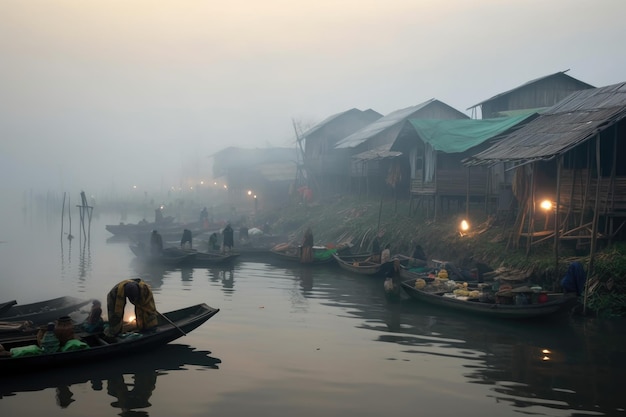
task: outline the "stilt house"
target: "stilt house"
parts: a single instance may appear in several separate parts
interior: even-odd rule
[[[592,260],[597,242],[626,238],[625,222],[626,216],[626,82],[599,88],[587,89],[573,93],[565,99],[541,113],[537,118],[486,150],[475,155],[467,161],[467,165],[478,164],[511,163],[516,165],[513,191],[520,207],[515,226],[517,230],[511,242],[515,247],[525,244],[528,253],[535,244],[545,241],[552,241],[557,262],[559,245],[575,241],[578,248],[589,248]]]

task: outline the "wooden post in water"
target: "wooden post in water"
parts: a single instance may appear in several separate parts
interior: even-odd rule
[[[87,199],[84,191],[81,191],[81,205],[78,205],[80,217],[82,234],[86,242],[90,234],[90,229],[92,213],[93,207],[88,205]],[[85,225],[85,217],[89,218],[88,219],[88,231]]]
[[[72,240],[73,239],[73,235],[71,233],[71,224],[72,226],[71,219],[71,211],[69,208],[71,207],[70,204],[70,196],[68,195],[68,211],[69,227],[68,240]]]
[[[63,199],[62,211],[61,224],[61,240],[63,239],[64,227],[64,214],[65,208],[66,192],[64,192]]]

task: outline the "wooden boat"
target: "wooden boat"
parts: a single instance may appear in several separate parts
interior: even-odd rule
[[[4,313],[0,313],[0,321],[13,322],[19,321],[22,322],[32,322],[33,325],[39,325],[54,321],[60,317],[69,315],[92,301],[69,296],[65,296],[35,303],[21,305],[19,304],[14,305]]]
[[[419,289],[415,287],[416,279],[411,279],[401,283],[402,288],[411,298],[434,305],[461,312],[474,313],[485,316],[497,318],[516,319],[527,319],[551,315],[564,310],[576,302],[576,298],[561,294],[548,294],[548,300],[542,303],[520,304],[503,304],[492,302],[483,302],[466,298],[468,297],[455,298],[451,292],[445,292],[441,291],[433,292],[428,291],[426,287]]]
[[[1,315],[7,312],[13,305],[17,304],[17,302],[16,300],[12,300],[4,303],[0,303],[0,315]]]
[[[379,275],[384,264],[370,261],[371,254],[352,255],[340,255],[337,253],[333,253],[334,258],[342,269],[351,272],[364,275]]]
[[[161,255],[152,255],[143,243],[134,243],[129,245],[131,250],[138,260],[144,263],[156,265],[169,266],[178,266],[182,264],[186,261],[190,261],[197,255],[194,253],[189,253],[177,248],[165,248]]]
[[[232,263],[232,262],[241,255],[236,252],[229,253],[213,252],[202,252],[194,250],[182,250],[195,256],[184,260],[181,265],[192,267],[199,268]]]
[[[426,279],[429,274],[429,269],[424,267],[415,268],[411,268],[404,265],[400,270],[400,277],[403,281],[414,280],[420,278]]]
[[[166,216],[159,223],[153,222],[125,223],[105,225],[105,229],[116,236],[131,236],[146,232],[150,232],[153,230],[171,226],[174,220],[173,216]]]
[[[300,246],[282,245],[278,245],[271,249],[270,252],[275,259],[291,262],[301,263],[300,258]],[[334,261],[332,254],[336,252],[334,249],[330,249],[324,246],[313,246],[313,262],[310,264],[326,264]]]
[[[170,242],[173,244],[179,243],[181,239],[184,230],[188,229],[191,231],[194,242],[196,242],[196,239],[204,233],[206,233],[205,229],[201,227],[198,227],[187,224],[175,224],[170,226],[150,230],[128,235],[127,239],[132,242],[143,242],[147,245],[150,241],[152,230],[157,230],[160,235],[161,235],[163,242]]]
[[[347,271],[363,275],[382,276],[388,271],[388,269],[393,267],[393,261],[382,263],[373,262],[368,258],[371,258],[371,254],[355,254],[357,255],[333,253],[333,256],[341,268]],[[409,258],[401,255],[395,255],[392,259],[396,258],[400,259],[401,266],[407,265]]]
[[[157,326],[149,330],[124,333],[117,337],[115,341],[107,342],[102,334],[77,333],[74,337],[87,345],[83,348],[46,354],[36,354],[28,356],[0,356],[0,374],[4,375],[35,371],[62,366],[77,365],[81,363],[88,363],[92,364],[106,359],[117,358],[136,353],[143,353],[157,348],[179,338],[195,329],[215,315],[219,310],[203,303],[159,315]],[[5,351],[26,346],[37,345],[36,334],[28,338],[22,337],[14,340],[2,339],[2,345]]]

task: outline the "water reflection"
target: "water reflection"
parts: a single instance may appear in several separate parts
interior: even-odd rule
[[[140,415],[147,415],[147,413],[139,413],[133,410],[151,407],[149,400],[156,386],[157,376],[156,370],[155,372],[137,373],[132,376],[132,381],[126,382],[123,375],[118,375],[107,380],[107,393],[117,399],[117,401],[112,402],[111,406],[122,410],[121,416]]]
[[[88,384],[93,391],[102,391],[105,385],[108,394],[115,398],[111,406],[122,410],[121,416],[143,415],[148,416],[147,412],[135,411],[151,407],[150,399],[157,385],[158,379],[168,371],[185,370],[192,366],[202,369],[219,369],[220,359],[210,356],[211,352],[195,350],[188,345],[170,344],[155,351],[142,354],[140,361],[136,356],[85,366],[40,372],[34,377],[28,374],[9,377],[0,377],[0,398],[15,395],[20,392],[39,391],[55,388],[55,404],[61,408],[67,408],[79,400],[74,399],[73,387]],[[79,406],[87,409],[83,403]]]
[[[402,318],[401,328],[393,331],[416,336],[395,337],[383,336],[379,340],[411,346],[407,353],[434,355],[455,355],[466,360],[468,382],[492,386],[491,395],[496,402],[504,402],[524,413],[536,413],[537,409],[576,410],[612,415],[625,405],[619,404],[620,392],[610,375],[624,366],[618,355],[604,365],[598,362],[592,351],[607,349],[599,333],[591,338],[581,337],[574,329],[579,324],[567,318],[542,322],[502,322],[459,317],[438,312],[428,319],[417,320],[411,316]],[[621,346],[616,348],[624,353],[623,340]],[[417,308],[418,312],[426,313],[423,309]]]
[[[184,282],[189,282],[193,280],[193,268],[186,267],[182,267],[181,270],[181,280]]]
[[[235,286],[235,267],[229,264],[225,264],[219,267],[217,266],[213,267],[206,270],[207,275],[210,282],[217,283],[221,284],[222,289],[225,294],[232,296],[234,292]]]
[[[88,277],[89,273],[91,273],[92,267],[91,251],[91,247],[89,239],[83,239],[81,234],[81,241],[79,259],[79,282],[84,283]],[[70,243],[71,246],[71,240]]]
[[[153,290],[159,290],[163,285],[165,274],[175,270],[175,268],[157,264],[152,264],[144,262],[134,257],[131,261],[131,266],[136,274],[135,278],[140,278],[149,284]]]
[[[431,356],[461,359],[467,371],[464,375],[468,382],[491,386],[490,395],[497,403],[506,403],[521,413],[553,414],[555,410],[577,410],[584,413],[598,413],[602,415],[623,414],[626,406],[616,376],[625,373],[626,338],[624,321],[580,320],[566,315],[542,320],[526,321],[494,320],[435,308],[407,299],[393,303],[386,302],[381,280],[325,272],[305,268],[289,271],[299,281],[303,297],[323,299],[324,304],[336,307],[359,319],[357,327],[377,333],[375,340],[402,346],[396,360],[405,355]]]
[[[221,317],[227,324],[218,328],[220,341],[207,340],[227,355],[247,359],[262,355],[269,369],[278,371],[297,362],[304,372],[284,383],[306,392],[329,389],[327,382],[314,368],[325,365],[293,352],[287,343],[263,345],[255,325],[261,323],[265,335],[281,336],[311,329],[316,336],[332,338],[339,333],[346,344],[333,346],[341,356],[343,346],[359,350],[356,355],[352,350],[341,359],[359,375],[375,374],[381,386],[394,387],[384,398],[396,403],[411,395],[420,382],[409,379],[425,368],[445,371],[446,378],[433,377],[434,401],[447,402],[451,382],[481,396],[467,399],[472,404],[488,408],[495,404],[505,404],[501,415],[524,414],[547,415],[625,415],[621,381],[626,371],[626,323],[589,320],[579,321],[565,317],[554,321],[525,323],[484,319],[422,305],[412,300],[389,303],[385,297],[381,279],[347,274],[336,266],[303,267],[299,265],[252,262],[243,254],[233,266],[205,268],[166,268],[133,261],[126,242],[120,245],[103,245],[107,236],[102,226],[100,240],[93,238],[91,249],[81,246],[81,263],[85,265],[79,271],[75,252],[79,240],[61,242],[62,278],[85,279],[87,288],[100,290],[97,276],[138,276],[162,293],[161,300],[178,303],[190,291],[221,308],[228,297],[229,314]],[[21,394],[26,391],[50,391],[49,406],[83,411],[92,405],[86,401],[98,390],[117,414],[133,415],[161,414],[153,393],[157,383],[163,388],[169,384],[162,369],[183,369],[189,366],[216,367],[219,362],[206,353],[188,353],[192,348],[168,345],[156,356],[144,355],[141,360],[111,361],[104,364],[13,378],[9,381],[0,375],[0,396],[20,394],[19,401],[36,397]],[[246,407],[258,407],[259,396],[267,393],[266,381],[258,379],[259,367],[243,362],[222,371],[224,380],[244,378],[251,395],[239,395],[235,384],[231,402],[225,397],[219,398],[230,411],[236,403]],[[343,397],[326,401],[327,407],[304,400],[296,405],[309,407],[310,415],[321,414],[333,407],[340,408]],[[34,238],[51,247],[59,242],[57,225],[48,233],[54,238],[42,242],[39,227],[18,254],[26,254]],[[347,378],[344,387],[361,391],[368,397],[381,396],[379,386],[369,389],[360,381]],[[250,304],[267,306],[259,317],[250,317]],[[372,414],[367,405],[356,405],[353,414]],[[192,407],[206,404],[206,397],[191,397]],[[28,275],[41,276],[51,266],[40,261],[42,272]],[[24,281],[13,280],[4,287],[11,289]],[[377,361],[382,351],[392,363]],[[285,386],[277,385],[276,392],[283,396]],[[91,272],[91,251],[96,258]],[[150,356],[152,365],[141,368]],[[58,260],[58,252],[52,252],[55,264]],[[194,379],[190,372],[179,376]],[[459,414],[465,415],[463,406],[459,405]],[[413,398],[417,401],[421,392],[416,391]]]

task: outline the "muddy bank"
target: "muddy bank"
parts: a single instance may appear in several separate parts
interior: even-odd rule
[[[557,261],[552,242],[533,246],[532,251],[527,256],[525,244],[520,244],[521,248],[513,249],[509,241],[511,236],[514,218],[496,218],[487,216],[482,205],[472,206],[467,216],[471,227],[466,233],[461,233],[460,224],[467,214],[461,209],[453,207],[438,213],[437,221],[433,221],[431,212],[419,207],[409,215],[409,202],[405,200],[359,198],[348,196],[307,205],[299,203],[266,212],[258,212],[255,220],[259,224],[270,224],[273,232],[286,234],[295,242],[301,241],[305,229],[310,226],[313,230],[315,243],[322,245],[351,244],[353,252],[368,252],[374,236],[379,233],[382,246],[389,244],[392,253],[411,254],[416,244],[421,245],[428,258],[449,261],[465,269],[478,268],[482,273],[499,268],[514,269],[527,275],[532,282],[555,291],[560,290],[560,281],[570,263],[576,260],[588,265],[588,252],[578,251],[574,245],[561,245]],[[596,257],[593,277],[589,279],[590,289],[588,305],[598,309],[607,310],[609,315],[623,315],[626,309],[626,249],[623,245],[618,244],[610,247],[601,248]]]

